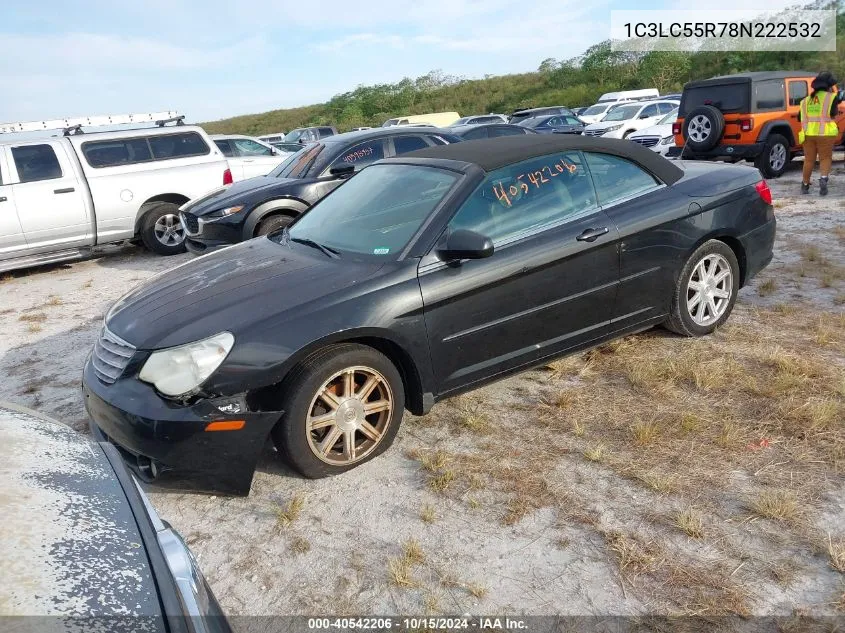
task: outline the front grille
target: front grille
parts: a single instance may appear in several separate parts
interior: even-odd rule
[[[104,326],[95,344],[92,359],[93,368],[96,375],[104,384],[113,384],[116,379],[120,377],[136,350],[134,347],[113,334]]]
[[[659,142],[660,138],[651,136],[642,137],[630,138],[628,139],[632,141],[642,145],[646,147],[653,147]]]
[[[194,215],[188,212],[182,212],[180,216],[182,224],[188,235],[197,235],[200,231],[198,218]]]
[[[600,129],[588,130],[585,129],[582,133],[583,135],[592,136],[597,136],[602,135],[605,131],[604,129]]]

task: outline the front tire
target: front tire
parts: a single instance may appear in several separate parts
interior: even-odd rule
[[[274,215],[262,220],[256,230],[254,236],[259,237],[268,235],[282,229],[292,223],[294,218],[286,215]]]
[[[148,250],[163,255],[173,255],[185,252],[185,232],[179,217],[178,205],[171,203],[160,203],[145,213],[142,220],[140,231],[140,236],[143,243]]]
[[[295,367],[284,386],[282,406],[285,414],[272,432],[273,441],[288,463],[305,477],[320,478],[345,472],[370,460],[382,453],[393,443],[404,412],[404,389],[400,373],[388,358],[373,348],[356,344],[342,344],[320,350]]]
[[[765,178],[777,178],[783,174],[791,159],[788,140],[783,136],[778,134],[773,134],[768,137],[762,152],[755,161],[755,165]]]
[[[678,279],[672,299],[670,315],[665,324],[667,329],[684,336],[702,336],[712,333],[726,321],[732,311],[739,289],[739,266],[733,250],[723,242],[716,240],[709,240],[700,246],[688,259]]]

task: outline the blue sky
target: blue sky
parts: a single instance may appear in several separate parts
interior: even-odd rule
[[[511,0],[147,0],[135,2],[109,0],[2,0],[0,7],[0,58],[7,60],[0,68],[0,122],[101,114],[179,110],[195,121],[314,103],[365,84],[396,81],[440,68],[444,73],[472,78],[533,70],[547,56],[562,59],[579,54],[590,45],[609,37],[611,9],[683,8],[689,5],[681,0],[659,0],[645,5],[635,0],[544,0],[528,3]],[[709,0],[706,8],[765,8],[790,4],[779,0],[736,1]]]

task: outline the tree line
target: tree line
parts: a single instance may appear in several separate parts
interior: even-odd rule
[[[518,108],[557,105],[573,107],[591,105],[604,92],[655,87],[663,94],[680,91],[687,81],[740,72],[771,70],[805,70],[811,73],[828,70],[845,82],[845,13],[839,13],[837,21],[837,52],[734,52],[706,51],[693,53],[661,51],[643,53],[613,51],[608,40],[592,46],[580,56],[562,61],[551,58],[542,61],[535,72],[498,76],[488,75],[481,79],[466,79],[433,71],[416,79],[406,78],[396,83],[365,86],[335,96],[326,103],[241,116],[202,124],[209,133],[234,133],[257,135],[311,125],[335,125],[340,132],[363,126],[380,126],[386,120],[395,116],[454,110],[463,115],[491,113],[509,113]]]

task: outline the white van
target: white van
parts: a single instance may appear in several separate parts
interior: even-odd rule
[[[598,103],[623,101],[630,100],[657,99],[660,95],[658,89],[641,89],[637,90],[631,90],[605,93],[598,99]]]
[[[447,127],[454,124],[460,117],[459,113],[455,112],[440,112],[434,113],[399,117],[387,120],[382,127],[387,127],[399,125],[416,125],[425,124],[436,127]]]

